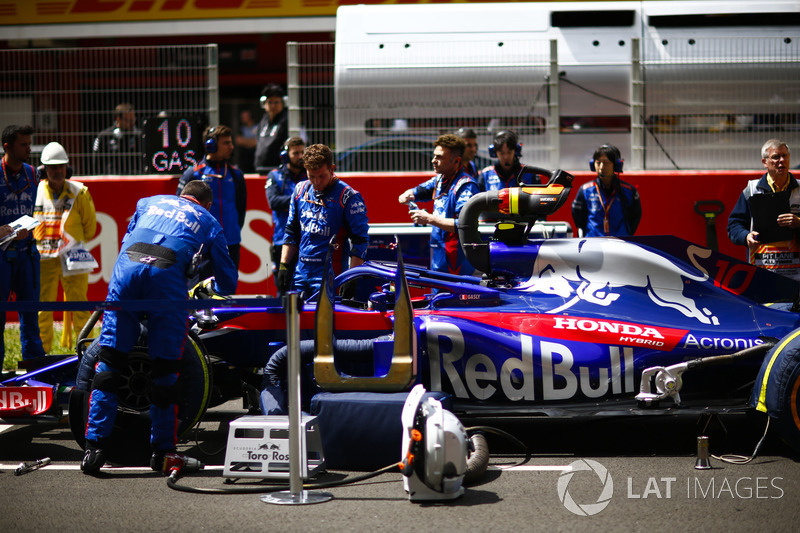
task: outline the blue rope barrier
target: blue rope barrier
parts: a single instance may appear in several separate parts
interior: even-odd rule
[[[97,310],[132,311],[149,311],[156,310],[163,311],[196,310],[216,308],[246,308],[251,311],[261,311],[278,308],[282,312],[283,304],[281,298],[233,298],[229,299],[181,300],[165,300],[161,299],[143,300],[101,301],[67,302],[58,301],[54,302],[22,301],[0,302],[0,312],[66,311],[93,311]]]

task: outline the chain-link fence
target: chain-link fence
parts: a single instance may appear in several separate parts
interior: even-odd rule
[[[751,168],[758,165],[758,150],[767,139],[777,137],[797,147],[800,140],[800,40],[781,36],[760,38],[707,38],[672,40],[644,40],[643,60],[644,82],[645,167],[651,169],[724,169]]]
[[[77,175],[104,174],[143,174],[146,168],[142,131],[144,121],[169,116],[198,116],[204,122],[216,123],[218,119],[217,45],[193,45],[188,46],[130,47],[0,50],[0,62],[3,66],[3,89],[0,98],[0,125],[29,124],[35,127],[33,163],[38,164],[38,153],[45,143],[59,141],[68,151],[71,165]]]
[[[288,81],[290,128],[313,142],[327,143],[336,150],[339,170],[430,170],[431,142],[439,134],[467,126],[477,132],[481,149],[478,165],[489,164],[486,149],[497,131],[510,128],[520,133],[525,161],[542,166],[572,168],[563,162],[585,161],[587,147],[626,135],[627,169],[735,169],[757,167],[757,150],[766,139],[776,136],[797,147],[800,140],[800,39],[782,36],[757,38],[643,39],[632,51],[630,73],[623,79],[603,79],[603,67],[594,67],[596,83],[585,88],[630,105],[630,118],[606,115],[601,103],[578,120],[565,111],[587,92],[563,91],[581,65],[558,65],[555,41],[411,42],[380,45],[317,43],[290,43]],[[145,121],[160,116],[199,116],[201,122],[218,122],[217,46],[197,46],[0,50],[4,74],[0,99],[0,125],[31,124],[36,129],[33,163],[38,163],[37,149],[54,140],[64,144],[76,174],[138,174],[145,171],[141,130]]]
[[[597,146],[623,134],[623,150],[630,150],[626,170],[735,169],[758,167],[757,151],[767,138],[778,137],[797,147],[800,140],[800,39],[718,37],[701,39],[632,41],[630,67],[624,76],[606,66],[558,65],[556,41],[420,42],[374,45],[338,43],[334,51],[333,43],[289,43],[290,129],[304,129],[310,142],[325,142],[337,151],[337,169],[352,171],[397,170],[430,170],[431,142],[438,135],[468,126],[477,132],[482,150],[478,165],[488,163],[486,150],[496,132],[510,128],[519,132],[524,149],[523,160],[540,166],[570,168],[569,164],[587,160],[587,146]],[[586,98],[587,93],[603,97],[581,117],[561,116],[566,109],[587,108],[585,103],[564,100]],[[607,111],[609,101],[628,105],[630,117],[620,117]],[[582,75],[595,83],[575,89],[565,83]]]
[[[337,44],[335,50],[333,43],[289,43],[289,82],[290,128],[295,131],[305,130],[310,142],[328,143],[337,152],[337,170],[349,171],[430,170],[433,141],[440,134],[453,132],[460,128],[472,128],[478,135],[480,144],[487,148],[496,132],[513,128],[519,135],[527,156],[538,161],[557,161],[558,121],[551,95],[557,93],[557,76],[551,74],[555,52],[550,41],[469,42],[418,42],[411,45],[392,43],[371,48],[363,44]],[[479,158],[478,165],[490,163],[485,156]]]

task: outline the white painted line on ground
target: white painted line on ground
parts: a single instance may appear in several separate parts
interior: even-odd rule
[[[531,465],[507,466],[495,466],[491,465],[487,468],[490,470],[495,470],[519,472],[526,471],[559,471],[571,470],[570,465]]]

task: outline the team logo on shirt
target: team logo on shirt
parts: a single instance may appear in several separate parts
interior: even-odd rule
[[[354,215],[359,214],[366,213],[367,209],[365,204],[361,201],[355,201],[350,207],[349,212]]]

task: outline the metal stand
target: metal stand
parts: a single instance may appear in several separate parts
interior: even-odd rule
[[[301,471],[301,461],[305,460],[303,447],[300,439],[301,420],[300,362],[299,294],[296,290],[286,293],[287,344],[289,357],[288,367],[289,425],[289,442],[290,490],[271,493],[260,497],[261,501],[268,503],[289,505],[321,503],[332,499],[334,495],[324,492],[303,490]]]

